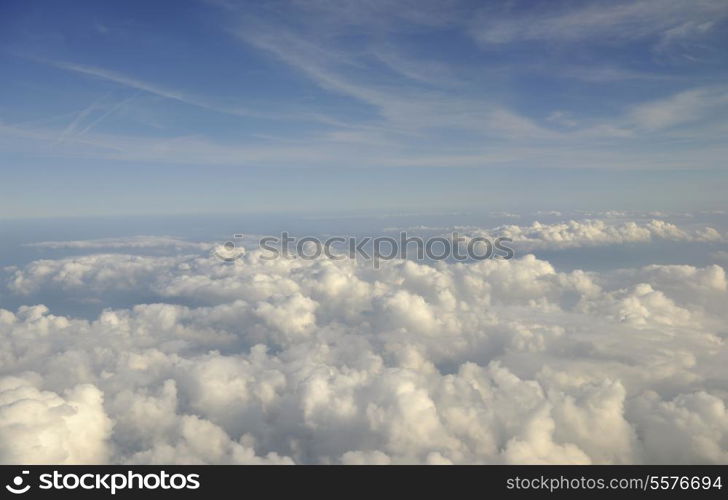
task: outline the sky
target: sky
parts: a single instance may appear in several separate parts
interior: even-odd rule
[[[175,1],[71,2],[2,0],[0,15],[0,464],[728,464],[728,164],[728,2],[721,0],[546,1]],[[353,237],[361,244],[373,236],[469,242],[507,238],[514,258],[420,260],[412,249],[396,258],[271,256],[260,247],[262,237]]]
[[[728,124],[728,7],[723,0],[639,0],[627,2],[279,1],[72,2],[7,0],[0,7],[0,211],[3,218],[68,216],[304,212],[379,212],[516,209],[722,209],[728,181],[726,163]]]

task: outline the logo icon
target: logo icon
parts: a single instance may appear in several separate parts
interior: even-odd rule
[[[26,470],[22,470],[22,475],[18,475],[13,478],[12,482],[13,486],[9,484],[5,486],[7,490],[14,494],[24,494],[29,490],[31,486],[27,485],[23,486],[24,480],[23,475],[28,475],[30,471]]]
[[[233,241],[228,241],[221,245],[215,246],[210,253],[213,256],[225,262],[233,262],[241,257],[245,254],[245,250],[242,248],[237,248]],[[242,234],[235,234],[233,239],[241,239],[245,236]]]

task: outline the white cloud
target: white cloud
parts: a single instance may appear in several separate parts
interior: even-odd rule
[[[92,384],[81,384],[65,390],[63,396],[49,391],[39,390],[40,377],[27,375],[0,377],[0,461],[5,463],[42,464],[89,464],[106,462],[110,457],[109,439],[111,434],[112,422],[105,413],[102,404],[103,394]]]
[[[176,164],[270,166],[340,166],[342,157],[353,159],[357,166],[486,167],[502,165],[587,168],[682,168],[719,164],[725,155],[722,110],[726,90],[698,87],[680,78],[669,80],[681,86],[661,86],[654,91],[665,97],[653,102],[635,103],[624,99],[609,112],[585,115],[562,101],[554,112],[538,113],[512,90],[534,71],[552,76],[602,81],[671,79],[659,66],[654,73],[621,67],[606,60],[598,68],[537,57],[538,61],[497,63],[486,54],[444,59],[435,52],[424,54],[403,41],[409,35],[444,36],[469,29],[485,47],[520,41],[581,41],[594,37],[618,44],[647,38],[663,48],[699,39],[719,29],[728,12],[722,0],[700,0],[687,4],[679,0],[641,0],[626,2],[589,2],[582,6],[561,5],[544,10],[505,3],[503,8],[480,8],[458,2],[296,2],[281,7],[274,21],[268,9],[232,4],[225,11],[224,29],[251,47],[293,68],[338,102],[346,96],[338,114],[324,99],[303,103],[289,95],[252,107],[211,95],[198,95],[113,68],[60,60],[30,58],[78,76],[135,91],[134,112],[155,124],[154,133],[127,134],[92,129],[120,106],[131,109],[124,100],[102,112],[97,104],[85,106],[60,127],[30,123],[0,124],[0,147],[12,153],[83,159]],[[205,135],[197,125],[200,120],[172,122],[150,102],[150,96],[179,103],[181,116],[191,106],[212,113],[261,120],[261,130],[270,128],[270,120],[287,122],[286,132],[244,134],[224,140]],[[685,141],[679,151],[664,151],[663,144],[678,134],[684,138],[701,137],[700,143]],[[93,121],[89,115],[94,110],[101,114]]]
[[[673,39],[703,34],[728,15],[728,9],[721,0],[698,0],[688,3],[677,0],[637,0],[613,2],[586,2],[576,8],[568,4],[536,13],[522,14],[511,14],[507,7],[501,11],[492,8],[484,9],[483,14],[473,23],[472,34],[476,40],[485,45],[532,41],[607,41],[611,43],[621,43],[649,37],[656,38],[664,44]]]
[[[251,251],[231,265],[208,256],[138,257],[107,255],[32,263],[19,270],[10,285],[31,304],[36,292],[57,286],[78,297],[122,289],[159,296],[160,303],[105,311],[92,321],[55,315],[43,306],[27,306],[14,312],[0,310],[2,385],[0,415],[2,462],[35,460],[21,452],[23,436],[46,436],[36,457],[53,457],[66,462],[102,461],[128,463],[567,463],[724,462],[728,442],[725,376],[726,277],[722,267],[656,266],[608,273],[560,272],[532,255],[509,261],[427,265],[393,260],[377,272],[363,262],[295,259],[261,260],[259,251]],[[26,433],[8,432],[23,414]],[[78,425],[89,435],[82,441],[72,438]],[[21,401],[39,410],[12,410]]]
[[[639,127],[650,130],[662,129],[703,119],[708,115],[728,106],[728,88],[700,88],[683,91],[667,98],[641,104],[632,109],[630,119]]]
[[[140,284],[154,278],[166,268],[170,269],[178,264],[178,260],[168,257],[158,258],[124,254],[95,254],[95,255],[56,260],[46,259],[33,262],[23,270],[16,271],[8,284],[10,289],[21,294],[28,294],[38,291],[43,284],[64,291],[87,288],[100,292],[109,288],[135,290]]]
[[[115,83],[123,87],[137,90],[160,97],[181,102],[193,106],[218,113],[227,114],[243,117],[281,118],[281,115],[261,112],[245,108],[238,105],[226,106],[210,102],[204,98],[196,97],[177,90],[171,90],[157,84],[144,81],[109,69],[62,61],[55,61],[37,60],[39,62],[53,66],[60,69]]]
[[[133,236],[135,237],[117,238],[106,238],[86,240],[60,241],[45,241],[27,244],[26,246],[31,247],[54,249],[132,249],[155,248],[164,248],[169,247],[176,249],[202,250],[212,247],[207,243],[202,243],[183,240],[165,236]]]
[[[530,251],[538,249],[554,249],[635,243],[642,243],[656,240],[694,242],[726,242],[726,237],[710,226],[693,229],[682,228],[673,223],[664,220],[654,219],[645,222],[629,221],[620,223],[602,219],[587,219],[573,220],[549,224],[536,221],[527,226],[507,225],[488,230],[478,229],[468,231],[468,236],[498,236],[511,238],[515,247],[522,251]]]

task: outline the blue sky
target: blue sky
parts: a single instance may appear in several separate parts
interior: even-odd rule
[[[0,9],[0,217],[312,211],[317,212],[581,208],[650,209],[723,208],[728,179],[725,160],[728,150],[728,4],[723,0],[635,0],[627,2],[292,1],[58,2],[4,0]]]

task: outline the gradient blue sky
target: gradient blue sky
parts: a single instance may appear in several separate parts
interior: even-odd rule
[[[69,2],[4,0],[0,4],[0,213],[2,217],[310,211],[314,212],[533,209],[570,208],[659,209],[724,208],[728,181],[728,3],[724,0],[634,0],[625,2],[297,1],[79,1]]]

